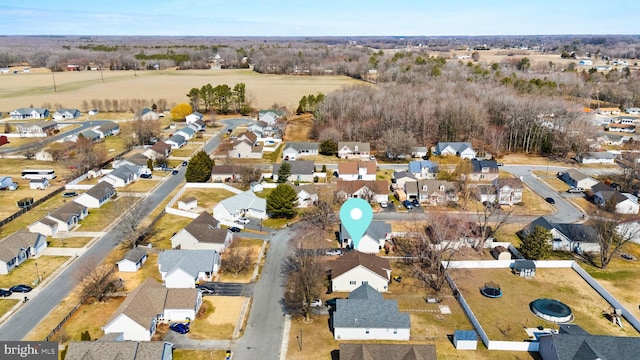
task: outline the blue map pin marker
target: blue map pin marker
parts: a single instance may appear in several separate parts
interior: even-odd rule
[[[353,248],[357,249],[360,241],[370,224],[373,217],[373,212],[369,203],[363,199],[357,198],[350,198],[341,206],[340,213],[340,218],[343,226],[347,231],[352,241]]]

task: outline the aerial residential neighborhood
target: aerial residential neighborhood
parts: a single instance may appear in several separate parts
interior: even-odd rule
[[[634,359],[640,346],[640,161],[638,65],[638,41],[633,35],[573,35],[424,37],[418,36],[252,37],[81,35],[0,36],[0,127],[0,340],[53,345],[58,359],[371,359]]]

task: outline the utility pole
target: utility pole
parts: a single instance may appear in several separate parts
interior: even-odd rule
[[[54,92],[57,92],[56,84],[55,79],[55,66],[52,70],[53,84],[54,88]]]

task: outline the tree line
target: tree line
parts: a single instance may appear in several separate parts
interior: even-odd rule
[[[246,93],[246,85],[243,83],[238,83],[232,88],[225,84],[221,84],[214,87],[210,84],[206,84],[200,88],[192,88],[186,95],[189,99],[192,107],[195,111],[204,112],[214,111],[220,114],[227,114],[231,112],[246,115],[251,111],[250,105]]]

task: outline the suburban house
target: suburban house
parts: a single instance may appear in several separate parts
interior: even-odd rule
[[[16,131],[21,134],[25,135],[29,134],[35,137],[45,137],[49,135],[57,129],[57,123],[53,121],[43,121],[45,122],[40,122],[28,124],[18,124],[16,127]]]
[[[330,268],[331,291],[336,292],[351,292],[363,284],[367,284],[379,292],[387,292],[389,283],[391,280],[391,266],[389,260],[372,254],[363,253],[358,251],[350,251],[329,264]]]
[[[612,146],[621,146],[625,143],[625,139],[622,135],[604,134],[597,138],[599,144],[607,145]]]
[[[206,128],[206,123],[202,120],[197,120],[189,124],[186,126],[192,129],[196,132],[204,132]]]
[[[30,232],[35,233],[40,233],[47,236],[52,236],[58,233],[58,221],[54,220],[47,217],[44,217],[31,224],[27,227]]]
[[[406,181],[405,184],[404,189],[403,189],[406,195],[406,198],[410,200],[419,199],[418,182],[416,181]]]
[[[342,159],[354,158],[358,158],[367,159],[370,157],[370,143],[354,142],[338,142],[338,157]]]
[[[482,160],[472,159],[471,162],[472,167],[472,171],[469,175],[471,180],[474,181],[489,182],[493,181],[499,177],[499,171],[497,163],[495,160]]]
[[[30,258],[41,254],[47,247],[47,239],[45,235],[38,233],[29,232],[25,230],[21,230],[0,240],[0,274],[8,274],[15,268],[19,266]]]
[[[170,154],[172,149],[171,145],[166,143],[163,141],[159,141],[154,144],[148,149],[143,152],[143,155],[150,159],[155,160],[159,158],[166,158]]]
[[[208,212],[203,212],[181,230],[171,237],[171,242],[172,248],[202,250],[214,250],[221,253],[228,247],[233,240],[233,233],[225,229],[221,229],[218,222]]]
[[[259,110],[257,120],[267,123],[269,125],[273,125],[279,120],[284,117],[284,113],[282,111],[276,110]]]
[[[394,172],[392,176],[394,187],[397,188],[403,189],[406,187],[406,183],[409,182],[417,182],[417,178],[414,175],[407,171],[400,171],[398,172]]]
[[[603,335],[592,335],[577,325],[575,324],[560,324],[558,332],[544,333],[539,336],[539,348],[538,352],[543,360],[584,359],[600,359],[604,360],[613,359],[630,359],[640,352],[640,338],[634,337]]]
[[[338,163],[338,178],[346,181],[361,180],[376,180],[376,161],[351,161],[351,162]]]
[[[318,143],[312,142],[287,142],[283,149],[282,156],[283,159],[293,161],[299,158],[302,158],[308,156],[314,156],[318,155]]]
[[[459,157],[463,159],[471,159],[476,158],[477,153],[472,147],[471,142],[439,142],[435,148],[434,154],[441,156],[455,156]]]
[[[294,161],[284,161],[290,165],[291,165],[291,174],[287,179],[287,181],[308,182],[313,182],[313,172],[315,169],[315,165],[313,161],[309,160],[296,160]],[[273,164],[273,172],[272,176],[274,181],[279,181],[278,172],[283,164]]]
[[[166,144],[170,145],[172,150],[178,149],[185,145],[187,141],[186,140],[183,136],[178,134],[175,134],[168,139],[164,141]]]
[[[391,225],[383,221],[372,221],[360,240],[356,245],[342,222],[340,226],[340,241],[343,247],[348,247],[361,252],[372,254],[377,254],[384,246],[387,240],[391,240]]]
[[[101,138],[105,138],[111,136],[115,136],[119,134],[120,132],[120,127],[117,123],[110,121],[102,124],[94,129],[94,131],[100,134]]]
[[[18,120],[39,119],[44,119],[49,118],[50,114],[49,109],[39,108],[18,108],[18,109],[11,111],[10,114],[12,120]]]
[[[493,184],[496,189],[497,196],[497,200],[498,204],[503,205],[507,205],[512,206],[521,203],[523,199],[523,192],[524,188],[521,180],[517,178],[498,178],[493,181]]]
[[[424,147],[420,146],[422,147],[412,147],[411,150],[411,156],[415,158],[420,158],[425,157],[427,156],[429,151],[428,148],[429,147]]]
[[[475,191],[476,199],[480,202],[484,204],[489,203],[493,204],[497,202],[497,193],[496,189],[494,185],[480,184],[475,187]]]
[[[623,123],[610,123],[608,126],[608,131],[615,132],[631,133],[635,133],[637,127],[633,124]]]
[[[638,199],[635,195],[628,193],[622,193],[615,191],[598,191],[593,194],[593,202],[597,205],[603,207],[608,206],[608,204],[615,204],[615,212],[621,214],[638,214],[640,207],[638,203]]]
[[[112,317],[102,329],[107,334],[122,333],[122,340],[143,341],[150,341],[155,331],[159,321],[185,321],[189,318],[193,320],[202,303],[202,294],[196,289],[168,289],[152,278],[148,278],[128,295]]]
[[[388,201],[389,189],[389,185],[387,181],[381,180],[370,181],[366,180],[362,180],[348,181],[338,180],[336,187],[336,197],[342,200],[346,200],[350,198],[361,198],[368,201],[370,203],[379,203],[384,201]]]
[[[263,154],[263,146],[258,143],[253,143],[246,139],[241,140],[237,140],[232,143],[228,153],[228,158],[244,158],[261,159]]]
[[[308,184],[299,186],[289,183],[295,191],[297,195],[297,207],[301,208],[305,208],[313,205],[318,202],[318,187],[312,184]]]
[[[200,120],[203,120],[203,114],[202,114],[198,112],[193,112],[185,117],[185,120],[187,124],[190,124]]]
[[[47,217],[52,220],[56,221],[58,223],[57,230],[63,232],[67,232],[71,231],[74,227],[78,225],[79,221],[87,217],[88,215],[88,210],[86,206],[80,204],[73,201],[71,201],[64,204],[64,205],[50,213]]]
[[[12,177],[10,176],[0,176],[0,190],[9,190],[14,191],[12,190],[17,190],[18,186],[19,185],[15,182],[14,182]]]
[[[80,118],[81,114],[80,110],[76,109],[58,109],[53,115],[53,119],[56,120],[62,120]]]
[[[212,281],[213,275],[219,271],[220,265],[220,254],[214,250],[165,250],[159,253],[158,260],[158,265],[162,280],[164,281],[167,288],[195,288],[196,283],[203,281]]]
[[[136,180],[137,180],[142,170],[142,168],[138,166],[134,166],[127,164],[125,164],[120,166],[116,169],[107,174],[99,180],[100,182],[105,181],[109,183],[116,188],[120,187],[124,187]]]
[[[528,224],[516,234],[522,239],[535,230],[535,226],[539,226],[551,232],[553,237],[552,242],[552,249],[555,251],[567,251],[579,253],[586,252],[599,252],[600,246],[596,240],[594,229],[590,226],[582,224],[558,223],[553,223],[544,217],[539,217]]]
[[[149,159],[144,154],[140,153],[135,153],[128,156],[123,159],[113,161],[112,166],[115,169],[123,165],[129,165],[134,167],[134,168],[138,167],[141,169],[138,169],[140,173],[146,172],[150,173],[151,172],[148,168]]]
[[[434,180],[420,180],[417,182],[418,190],[418,198],[419,202],[434,205],[444,205],[457,202],[458,200],[459,187],[458,183],[450,181]]]
[[[137,360],[173,360],[173,344],[163,341],[137,341],[108,340],[98,339],[98,341],[70,341],[66,350],[65,360],[82,360],[93,359],[114,360],[118,359]]]
[[[32,179],[29,181],[29,185],[30,189],[35,190],[44,190],[50,186],[48,179],[44,178],[40,178],[42,179]]]
[[[409,162],[408,171],[417,179],[436,179],[438,171],[438,167],[437,163],[427,160],[414,160]]]
[[[177,202],[177,206],[179,210],[189,211],[197,207],[198,201],[195,197],[187,197],[178,201]]]
[[[100,208],[104,204],[111,198],[116,194],[115,188],[108,181],[100,182],[92,187],[84,193],[75,198],[74,201],[88,208]]]
[[[625,112],[630,115],[640,115],[640,108],[636,107],[630,107],[625,109]]]
[[[251,144],[255,144],[256,143],[258,139],[257,135],[250,131],[244,131],[244,132],[240,134],[237,136],[237,140],[245,140],[251,143]]]
[[[564,172],[560,173],[559,178],[570,186],[576,188],[574,187],[579,187],[585,190],[589,190],[599,182],[577,170],[573,169],[569,169]]]
[[[606,151],[604,152],[589,152],[582,154],[579,158],[580,163],[585,164],[615,164],[615,154],[610,152]]]
[[[118,271],[123,272],[137,272],[142,266],[146,261],[148,257],[147,253],[147,249],[144,247],[136,247],[129,250],[123,257],[123,258],[116,263],[118,267]]]
[[[194,138],[196,131],[192,128],[187,126],[180,129],[175,133],[178,135],[180,135],[184,137],[186,141],[193,139],[193,136]]]
[[[364,344],[350,343],[339,343],[339,359],[344,360],[432,360],[436,360],[437,358],[435,345],[398,344],[376,344],[368,343]]]
[[[79,137],[81,134],[81,136],[90,141],[93,143],[99,142],[99,141],[103,140],[103,138],[100,133],[91,129],[88,129],[81,132],[80,131]]]
[[[334,338],[338,340],[393,340],[406,341],[410,339],[410,314],[399,312],[397,300],[385,300],[382,295],[372,287],[365,283],[350,293],[348,299],[337,299],[336,308],[332,315],[330,322],[333,326]]]
[[[212,169],[211,182],[225,182],[229,181],[234,182],[240,180],[240,166],[230,165],[214,165]]]
[[[141,112],[139,118],[142,120],[158,120],[160,117],[160,115],[156,112],[148,108],[144,108]]]
[[[213,209],[213,217],[217,220],[224,224],[225,222],[233,224],[239,217],[251,217],[259,219],[267,219],[266,206],[266,199],[258,197],[250,190],[244,192],[223,200],[219,202]]]

